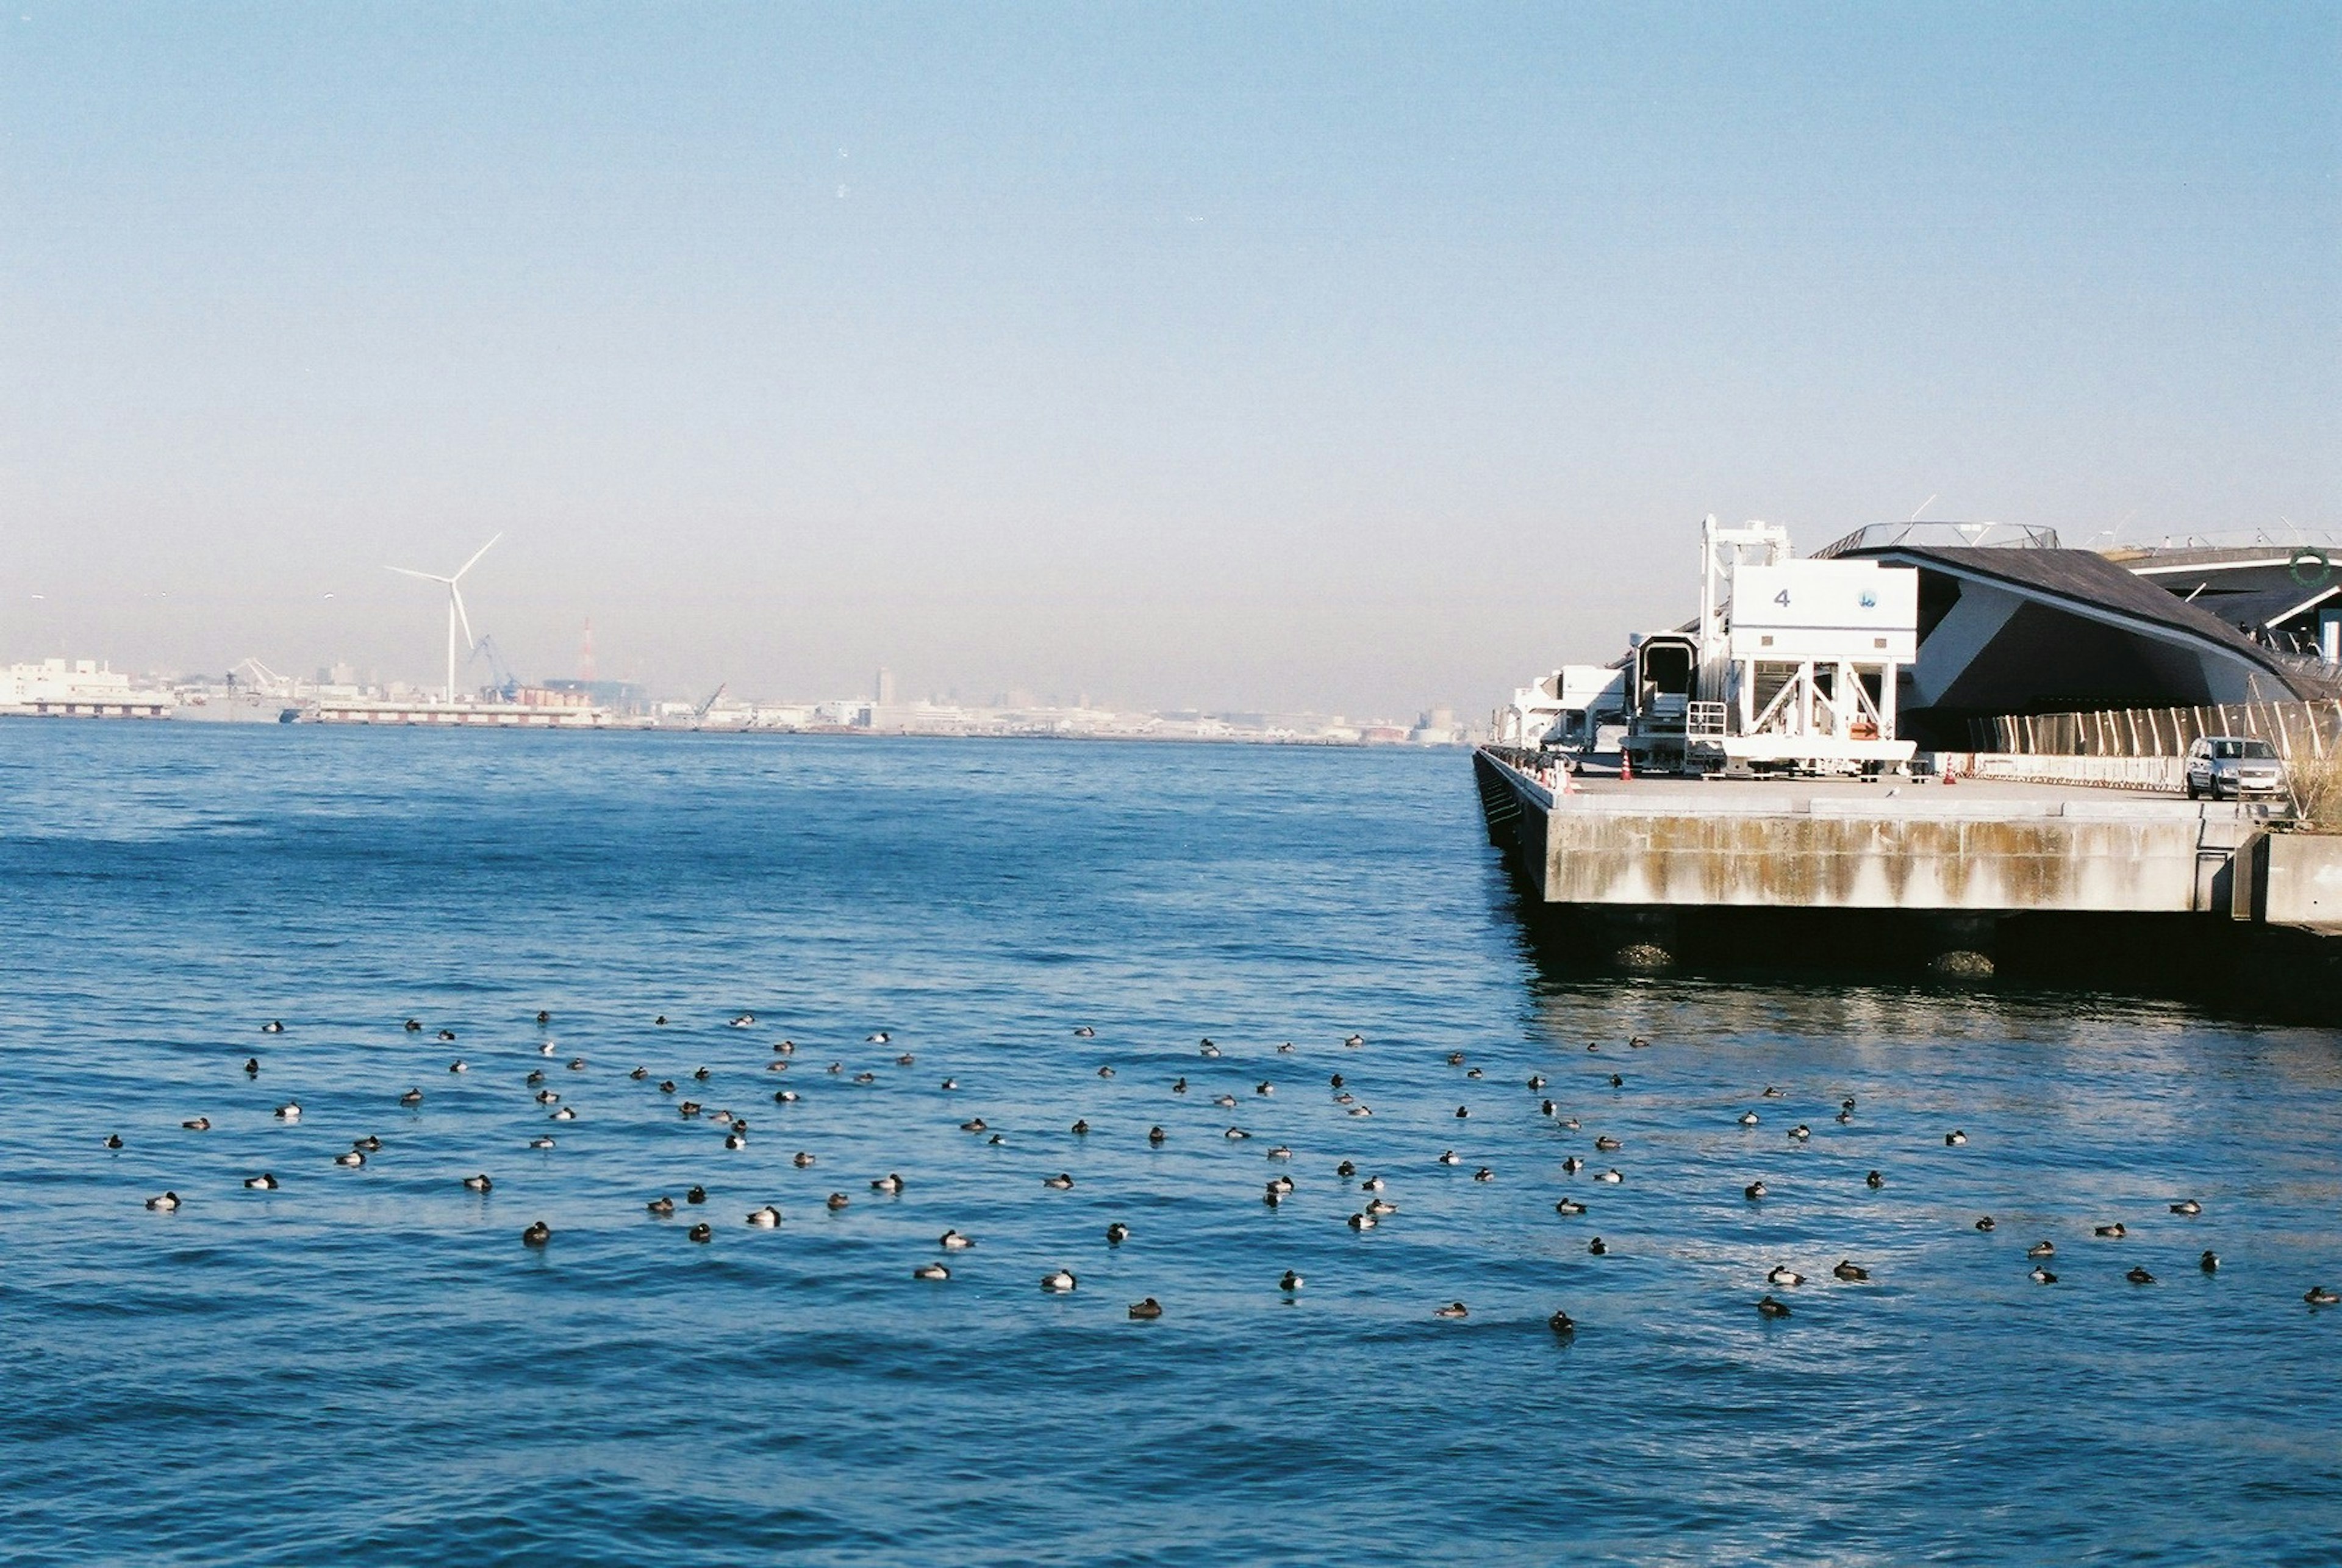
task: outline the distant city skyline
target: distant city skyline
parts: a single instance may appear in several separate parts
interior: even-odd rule
[[[1783,522],[1803,549],[1914,508],[2094,534],[2342,524],[2342,10],[2329,5],[1526,8],[913,6],[879,11],[261,5],[224,12],[102,5],[12,8],[0,36],[0,663],[64,654],[135,669],[222,671],[247,654],[301,674],[335,662],[425,686],[443,676],[445,596],[385,567],[449,571],[495,532],[506,536],[464,583],[474,625],[528,676],[574,676],[589,616],[600,673],[673,694],[861,693],[885,664],[906,693],[1085,692],[1136,709],[1484,714],[1529,671],[1616,654],[1628,633],[1686,616],[1701,514]]]

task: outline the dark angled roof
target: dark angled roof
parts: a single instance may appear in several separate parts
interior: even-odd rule
[[[2275,625],[2342,594],[2342,582],[2319,587],[2293,586],[2231,594],[2202,594],[2189,602],[2230,624]]]
[[[2322,694],[2317,682],[2307,682],[2280,655],[2249,639],[2222,617],[2182,599],[2091,550],[1891,545],[1846,551],[1846,555],[1946,571],[1961,577],[1995,582],[2040,600],[2077,609],[2113,613],[2177,637],[2214,645],[2271,676],[2280,690],[2303,698]]]

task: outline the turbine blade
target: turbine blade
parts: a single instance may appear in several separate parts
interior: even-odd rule
[[[444,583],[452,582],[449,578],[412,569],[391,566],[386,568],[394,573],[429,581]]]
[[[455,609],[461,622],[467,649],[475,649],[477,645],[468,622],[468,615],[455,583],[451,579],[448,584]]]
[[[500,531],[459,568],[449,580],[451,583],[463,575],[503,537]]]

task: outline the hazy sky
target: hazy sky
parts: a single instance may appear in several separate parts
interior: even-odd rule
[[[385,564],[448,571],[495,530],[508,535],[466,583],[474,616],[526,675],[570,674],[590,614],[605,674],[773,695],[859,692],[884,662],[907,694],[1024,688],[1125,702],[1401,714],[1440,701],[1482,711],[1523,675],[1690,612],[1698,516],[1784,521],[1803,548],[1912,509],[2054,525],[2068,537],[2342,521],[2342,5],[54,5],[16,0],[0,35],[0,660],[72,652],[133,665],[220,670],[240,656],[436,679],[441,602]]]

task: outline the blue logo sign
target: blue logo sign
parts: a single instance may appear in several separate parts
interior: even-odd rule
[[[1860,605],[1864,609],[1875,608],[1877,604],[1877,600],[1874,593],[1867,590],[1861,593],[1859,600]]]

